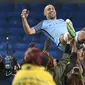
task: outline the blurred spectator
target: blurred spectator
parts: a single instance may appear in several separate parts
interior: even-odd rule
[[[42,55],[42,52],[37,48],[31,48],[28,53],[29,54],[25,55],[24,62],[22,66],[22,69],[21,70],[16,73],[18,74],[16,74],[14,79],[12,85],[17,85],[21,84],[24,85],[32,85],[30,84],[34,85],[38,85],[36,84],[41,85],[47,85],[45,84],[51,85],[55,85],[55,84],[51,75],[47,72],[45,68],[46,66],[46,64],[48,61],[49,56]]]
[[[73,41],[73,44],[72,44],[72,52],[71,51],[70,64],[67,65],[66,69],[62,77],[62,79],[63,81],[62,81],[63,85],[82,85],[82,84],[72,84],[73,82],[71,82],[71,84],[69,83],[69,84],[67,84],[69,82],[69,77],[72,77],[71,79],[73,78],[74,79],[73,77],[75,77],[76,79],[74,81],[76,81],[76,83],[79,83],[81,81],[85,80],[84,77],[82,75],[83,72],[84,72],[82,65],[81,66],[80,59],[82,59],[84,57],[84,50],[80,48],[78,48],[78,51],[76,46],[76,41]],[[77,76],[81,76],[81,78],[80,77],[78,77],[79,79],[77,80],[76,75],[74,75],[75,71],[79,71],[79,73],[77,72],[78,75]],[[64,77],[64,80],[63,80],[63,77]],[[80,80],[79,82],[77,81]],[[74,68],[76,68],[74,69]],[[79,74],[79,73],[81,73]],[[68,81],[67,81],[68,80]]]
[[[67,40],[67,44],[65,49],[65,53],[64,53],[62,58],[60,59],[58,63],[54,61],[57,61],[53,59],[52,55],[49,54],[50,58],[50,59],[47,65],[47,69],[53,76],[55,80],[57,85],[67,85],[67,84],[66,82],[65,84],[65,79],[66,77],[64,77],[64,80],[62,80],[64,75],[65,76],[68,75],[64,73],[66,73],[67,72],[68,73],[70,70],[71,72],[71,70],[74,66],[78,65],[81,71],[82,71],[82,68],[77,58],[76,49],[77,51],[76,46],[76,41],[74,40]],[[72,46],[72,50],[71,52],[70,43]],[[71,58],[70,56],[71,53]],[[67,83],[67,79],[66,81]],[[68,64],[69,63],[71,64]],[[68,72],[67,71],[68,69]]]
[[[55,67],[57,64],[57,60],[55,59],[53,59],[53,63]]]
[[[35,47],[35,43],[33,42],[32,41],[29,45],[29,48],[26,50],[24,58],[23,58],[21,63],[20,66],[22,66],[25,62],[25,56],[27,56],[31,49],[31,48]]]
[[[4,61],[3,63],[4,59],[0,54],[0,72],[3,72],[4,68]]]
[[[81,44],[78,48],[77,53],[77,55],[79,59],[79,63],[80,63],[83,69],[83,75],[85,71],[85,44]]]
[[[74,73],[68,78],[67,85],[84,85],[84,83],[81,79],[80,75]]]
[[[1,75],[0,80],[2,80],[6,78],[4,71],[4,61],[3,63],[4,59],[0,54],[0,77]]]
[[[57,85],[61,85],[61,78],[69,61],[70,61],[70,57],[69,52],[70,54],[70,43],[68,44],[67,42],[65,53],[64,53],[62,58],[57,62],[57,60],[55,63],[55,60],[52,55],[47,52],[48,48],[49,47],[51,43],[48,41],[47,40],[45,44],[44,51],[42,52],[47,53],[48,57],[49,55],[49,60],[46,66],[47,66],[47,70],[51,73]],[[71,42],[70,40],[69,42]]]

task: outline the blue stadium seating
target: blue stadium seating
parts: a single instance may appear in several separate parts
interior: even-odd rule
[[[44,11],[44,6],[45,8],[44,4],[29,4],[29,8],[33,11],[38,11],[36,12],[41,11],[41,12]]]
[[[39,20],[35,18],[32,17],[31,19],[29,16],[28,22],[30,26],[31,27],[36,26],[34,25],[38,24],[38,22]],[[37,22],[37,20],[38,20],[38,21]]]
[[[57,52],[55,51],[49,51],[49,52],[55,59],[57,56]]]
[[[70,11],[71,12],[79,10],[78,9],[77,5],[75,4],[64,4],[62,5],[63,11],[65,11],[69,12]]]
[[[3,11],[5,12],[1,12],[0,10],[0,20],[5,20],[7,17],[7,12]]]
[[[5,36],[6,32],[6,29],[2,28],[0,28],[0,36]],[[2,21],[2,23],[3,23],[3,22]]]
[[[18,28],[22,27],[22,22],[20,20],[16,19],[12,19],[8,21],[9,27],[13,28],[13,27],[17,28],[20,27]]]
[[[32,36],[30,35],[25,35],[23,39],[24,43],[30,44],[28,43],[32,42]]]
[[[5,42],[6,38],[5,40],[5,36],[0,35],[0,43]]]
[[[14,46],[15,52],[17,50],[22,51],[26,51],[29,46],[28,44],[20,43],[16,43]]]
[[[40,48],[38,49],[43,50],[44,45],[43,47],[43,45],[39,43],[35,43],[35,47]]]
[[[38,39],[39,39],[40,43],[44,44],[47,38],[46,39],[45,35],[41,34]]]
[[[6,57],[6,51],[0,51],[0,55],[3,57]]]
[[[19,64],[21,64],[22,63],[22,59],[18,59],[17,62]]]
[[[0,4],[0,11],[4,12],[13,11],[14,9],[14,4],[8,4],[4,3],[6,4]]]
[[[16,51],[14,54],[15,58],[18,60],[23,58],[24,56],[24,52],[26,51]]]
[[[15,4],[14,7],[15,11],[19,12],[20,10],[20,12],[24,9],[29,9],[29,4],[25,4],[27,3],[23,4]]]
[[[0,20],[0,28],[6,28],[4,27],[8,28],[6,27],[7,25],[7,21],[5,19],[1,19],[3,20]]]
[[[1,54],[2,55],[4,55],[2,56],[6,55],[7,49],[7,44],[3,42],[3,44],[2,42],[0,46]],[[8,55],[12,55],[13,53],[13,48],[11,44],[8,44]]]
[[[14,36],[19,35],[24,35],[25,33],[23,28],[19,28],[15,27],[14,28],[10,28],[9,33],[11,35],[16,35]]]
[[[57,14],[58,19],[62,19],[66,20],[67,18],[71,18],[72,16],[72,12],[68,12],[68,14],[65,10],[65,12],[63,11],[59,11]]]
[[[16,11],[9,12],[11,11],[8,11],[7,14],[8,17],[13,18],[21,18],[21,14],[20,16],[21,12],[20,11],[16,12],[18,11],[14,12]]]
[[[31,17],[35,19],[40,18],[43,20],[44,19],[44,15],[43,12],[40,12],[34,11],[29,13],[29,17]]]
[[[9,37],[9,38],[8,42],[12,44],[12,43],[16,43],[14,44],[19,43],[23,41],[22,36],[18,35],[18,37],[15,33],[15,35],[10,34]]]
[[[85,11],[85,4],[81,3],[83,4],[78,4],[80,12],[81,11]]]
[[[49,48],[50,51],[57,50],[57,48],[55,44],[51,44]]]

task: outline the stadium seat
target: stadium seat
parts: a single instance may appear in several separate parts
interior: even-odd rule
[[[43,47],[43,45],[39,43],[35,43],[35,47],[40,48],[38,49],[43,50],[44,45]]]
[[[78,10],[78,8],[76,4],[64,4],[62,5],[63,11],[68,11],[66,12],[70,11],[72,11],[70,12]]]
[[[49,51],[50,54],[55,58],[57,56],[57,52],[55,51]]]
[[[16,35],[14,36],[19,35],[24,35],[25,33],[23,28],[18,28],[14,27],[16,28],[10,28],[9,33],[11,35]]]
[[[78,4],[79,10],[80,11],[85,11],[85,4],[81,3],[83,4]]]
[[[74,25],[75,28],[81,28],[85,27],[85,24],[83,20],[75,19],[77,20],[74,20],[72,21]]]
[[[3,19],[1,20],[0,21],[0,28],[7,28],[7,26],[8,22],[4,19]]]
[[[22,27],[22,23],[21,20],[15,19],[10,19],[8,22],[10,28],[14,28],[12,27],[18,28]]]
[[[7,17],[6,13],[8,12],[3,11],[5,12],[1,12],[0,10],[0,20],[5,20]]]
[[[7,44],[3,42],[4,43],[1,43],[0,49],[2,54],[5,55],[4,53],[6,52],[6,54],[8,50],[8,54],[8,55],[12,55],[13,53],[13,49],[12,45],[8,43],[8,49],[7,48]]]
[[[48,38],[44,35],[42,33],[39,37],[39,39],[40,43],[44,44],[47,39]]]
[[[0,35],[0,43],[5,42],[5,40],[6,40],[4,35],[2,35],[4,36]]]
[[[14,9],[14,4],[0,4],[0,11],[4,12],[13,11]]]
[[[29,13],[29,17],[32,17],[34,19],[42,18],[43,21],[44,14],[43,16],[43,12],[40,12],[34,11]]]
[[[15,11],[10,12],[12,11],[8,11],[7,16],[14,19],[14,18],[17,19],[17,17],[21,18],[21,15],[20,17],[21,12],[17,11],[19,12]]]
[[[16,4],[14,5],[15,11],[19,12],[20,10],[20,12],[24,9],[28,9],[29,7],[28,8],[29,4],[25,4],[27,3],[23,4]]]
[[[13,35],[9,35],[9,39],[8,42],[11,43],[18,43],[22,41],[23,41],[22,36],[18,35],[19,36]]]
[[[73,19],[85,20],[85,12],[73,12],[73,16],[72,14]]]
[[[3,57],[6,57],[6,51],[0,51],[0,55]]]
[[[50,51],[54,50],[58,49],[57,48],[56,44],[51,44],[49,48]]]
[[[23,39],[24,43],[30,44],[28,43],[32,42],[32,36],[30,35],[25,35]]]
[[[15,58],[18,59],[22,59],[24,56],[24,52],[26,51],[19,51],[17,50],[14,54]]]
[[[14,49],[17,50],[22,51],[26,51],[29,46],[28,44],[21,43],[17,43],[16,45],[15,43]]]
[[[6,30],[4,28],[0,28],[0,36],[5,36],[6,34]]]
[[[29,4],[30,10],[38,12],[39,11],[41,11],[41,13],[44,9],[44,4]]]
[[[38,24],[38,20],[37,22],[38,18],[37,20],[35,16],[35,18],[31,17],[28,19],[28,22],[30,26],[31,27],[36,26],[34,25]]]

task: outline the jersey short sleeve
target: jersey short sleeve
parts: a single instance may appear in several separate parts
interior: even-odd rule
[[[43,21],[41,21],[41,22],[37,24],[37,25],[33,27],[37,33],[40,32],[43,24]]]

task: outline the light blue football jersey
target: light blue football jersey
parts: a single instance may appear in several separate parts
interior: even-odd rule
[[[62,19],[57,19],[55,20],[44,20],[40,22],[40,23],[35,26],[34,25],[34,30],[35,28],[36,32],[43,32],[47,38],[48,37],[50,39],[58,46],[59,42],[59,38],[61,35],[62,34],[67,32],[66,22]]]

